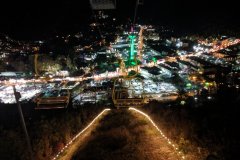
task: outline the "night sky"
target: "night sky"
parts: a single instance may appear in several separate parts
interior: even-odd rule
[[[81,25],[88,23],[92,12],[88,0],[82,0],[74,1],[66,0],[64,1],[53,2],[41,1],[33,1],[29,2],[25,1],[17,1],[19,2],[9,1],[5,4],[1,4],[0,17],[0,32],[8,34],[13,37],[19,39],[35,39],[45,37],[50,33],[65,32],[78,30]],[[216,0],[192,0],[144,0],[144,6],[139,6],[138,13],[138,20],[147,23],[160,24],[173,26],[179,29],[190,30],[209,24],[217,25],[223,25],[230,28],[233,26],[238,28],[240,22],[239,19],[239,13],[238,9],[239,7],[234,0],[228,0],[223,3]],[[133,18],[135,0],[117,0],[117,8],[114,12],[119,20],[125,21],[129,18]]]

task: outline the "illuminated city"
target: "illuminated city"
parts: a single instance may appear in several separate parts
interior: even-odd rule
[[[37,18],[27,23],[28,19],[24,15],[31,17],[30,11],[25,11],[18,16],[23,18],[21,23],[16,15],[2,16],[4,20],[13,18],[17,22],[9,22],[0,32],[0,159],[42,160],[49,159],[75,160],[80,159],[161,159],[218,160],[239,159],[238,152],[240,141],[237,127],[240,99],[239,89],[240,81],[240,30],[236,21],[229,21],[238,15],[234,11],[226,13],[224,18],[220,19],[225,25],[219,25],[218,14],[222,13],[212,8],[210,4],[206,8],[206,13],[210,14],[216,20],[207,22],[208,17],[205,13],[192,15],[196,13],[190,8],[188,16],[181,16],[188,12],[183,9],[188,7],[201,9],[204,5],[195,6],[189,3],[184,7],[168,14],[167,9],[158,10],[159,2],[138,0],[127,3],[117,0],[88,0],[77,7],[74,2],[59,2],[59,6],[47,7],[46,13],[42,13],[42,8],[46,4],[40,4],[32,18]],[[38,18],[42,20],[41,26],[28,31],[25,25],[30,24],[37,25]],[[163,6],[176,7],[181,2],[163,2]],[[22,27],[12,27],[15,23],[19,23]],[[220,8],[224,6],[214,3]],[[61,12],[70,11],[66,15]],[[202,24],[196,23],[197,18]],[[51,18],[55,18],[53,25]]]

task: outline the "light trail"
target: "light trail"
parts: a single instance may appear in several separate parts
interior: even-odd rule
[[[185,157],[183,153],[184,152],[181,152],[177,146],[172,142],[171,141],[169,138],[164,135],[162,131],[153,121],[150,117],[150,116],[143,112],[135,108],[130,107],[129,110],[131,110],[141,114],[142,115],[147,118],[158,131],[161,135],[168,143],[168,144],[174,148],[176,152],[181,158],[181,159],[185,159]]]
[[[52,160],[56,160],[63,152],[64,151],[71,145],[69,144],[72,144],[74,140],[75,140],[81,135],[90,127],[94,124],[94,122],[98,119],[106,112],[110,111],[112,109],[104,109],[101,113],[96,116],[89,124],[88,126],[87,126],[74,137],[57,153],[52,159]]]

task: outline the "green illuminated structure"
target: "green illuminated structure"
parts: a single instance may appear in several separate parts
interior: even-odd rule
[[[192,85],[191,83],[187,83],[186,85],[189,89],[190,87],[191,89]]]
[[[134,52],[135,52],[134,48],[134,44],[136,36],[132,34],[133,35],[129,35],[130,41],[130,51],[128,60],[130,63],[131,64],[135,65],[136,64],[135,60],[135,56]]]
[[[153,57],[152,59],[155,65],[157,62],[157,58]]]

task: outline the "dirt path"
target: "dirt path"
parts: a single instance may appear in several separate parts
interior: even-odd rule
[[[72,160],[177,160],[181,158],[177,155],[175,151],[166,141],[146,118],[142,115],[138,113],[132,111],[126,110],[112,110],[102,119],[99,122],[100,125],[93,131],[92,131],[90,136],[88,136],[86,141],[80,145],[77,152],[72,158]]]
[[[69,148],[67,148],[61,153],[59,157],[58,157],[55,159],[62,160],[70,160],[74,154],[78,151],[78,147],[79,148],[87,142],[91,135],[91,132],[96,129],[96,128],[99,124],[99,121],[109,112],[111,111],[103,111],[103,114],[92,121],[87,128],[82,134],[80,132],[80,135],[67,147]]]

